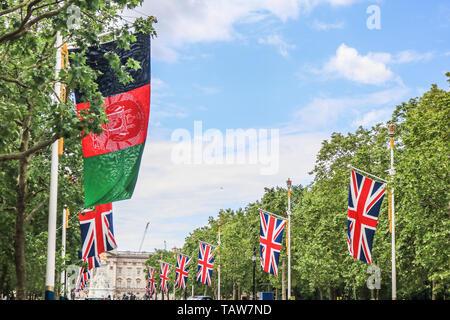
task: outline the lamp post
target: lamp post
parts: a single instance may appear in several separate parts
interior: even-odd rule
[[[394,194],[394,188],[392,184],[391,186],[391,230],[391,241],[392,250],[391,248],[392,272],[392,300],[396,300],[396,264],[395,241],[395,217]],[[391,183],[392,183],[395,175],[394,160],[394,145],[395,125],[389,121],[387,125],[388,134],[390,137],[390,168],[388,171],[391,177]]]
[[[292,182],[289,177],[287,181],[286,180],[288,192],[288,207],[287,214],[288,220],[287,218],[288,238],[287,252],[288,256],[288,290],[287,299],[290,300],[291,298],[291,265],[290,244],[290,222],[291,212],[290,195],[292,183]]]
[[[256,259],[256,255],[255,250],[256,252],[256,247],[253,247],[253,253],[252,257],[253,267],[253,300],[256,300],[256,288],[255,277]]]

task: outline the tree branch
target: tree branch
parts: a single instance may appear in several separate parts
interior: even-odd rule
[[[0,157],[0,162],[8,160],[19,160],[29,156],[37,151],[50,145],[54,142],[59,138],[58,135],[54,134],[49,140],[41,141],[37,143],[32,147],[25,151],[5,154],[1,154]]]
[[[30,0],[26,0],[21,3],[13,7],[5,9],[6,10],[0,11],[0,16],[2,16],[17,10],[27,5],[29,1]]]
[[[45,204],[48,201],[47,197],[41,201],[26,217],[24,220],[24,225],[25,225],[32,219],[33,215],[35,215]]]
[[[28,86],[27,86],[17,79],[9,78],[5,76],[1,75],[0,76],[0,80],[7,81],[5,82],[17,83],[15,84],[19,85],[24,88],[28,88]]]
[[[61,11],[65,10],[74,0],[70,0],[63,6],[59,8],[42,14],[34,18],[29,21],[28,20],[31,16],[32,11],[31,6],[40,1],[35,1],[29,4],[27,11],[27,14],[21,24],[18,28],[0,37],[0,44],[1,44],[7,41],[11,41],[19,38],[29,31],[30,27],[42,20],[48,18],[58,15]]]

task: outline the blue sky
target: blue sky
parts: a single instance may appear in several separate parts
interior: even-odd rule
[[[248,203],[260,199],[266,186],[283,186],[289,176],[295,184],[306,185],[312,178],[306,173],[311,170],[322,141],[329,138],[332,132],[354,132],[360,124],[366,127],[388,120],[397,104],[422,94],[434,83],[443,88],[447,88],[445,72],[450,70],[450,48],[448,35],[450,30],[450,5],[448,1],[285,0],[236,1],[180,0],[146,1],[141,8],[124,13],[127,19],[144,14],[156,16],[158,37],[152,41],[152,91],[149,133],[136,189],[132,199],[115,203],[115,231],[119,250],[138,250],[147,221],[150,225],[142,250],[149,251],[159,248],[181,246],[189,232],[207,223],[209,216],[216,217],[219,209],[244,207]],[[216,129],[225,135],[227,129],[279,129],[279,169],[272,175],[261,175],[260,164],[175,164],[171,158],[176,142],[170,137],[177,128],[194,133],[194,121],[201,121],[203,130]],[[369,29],[365,23],[371,15],[365,11],[373,4],[380,9],[380,29]]]

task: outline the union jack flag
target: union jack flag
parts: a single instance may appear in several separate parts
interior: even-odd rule
[[[147,292],[151,297],[156,290],[156,281],[154,278],[156,270],[154,268],[150,267],[149,268],[149,273],[147,289]]]
[[[117,245],[114,238],[113,229],[112,203],[95,206],[95,210],[85,211],[79,213],[80,226],[82,242],[82,259],[83,261],[90,257],[98,257],[101,253],[115,249]]]
[[[160,290],[163,292],[167,293],[168,289],[168,276],[171,270],[170,271],[170,267],[171,265],[162,261],[161,262],[161,267],[160,276],[161,280],[160,285]]]
[[[213,252],[215,248],[212,246],[202,242],[200,242],[199,253],[198,266],[197,277],[197,281],[205,284],[211,286],[211,280],[212,272],[214,267],[213,263],[215,259]]]
[[[176,286],[183,289],[184,291],[186,288],[186,281],[188,276],[188,272],[189,266],[188,266],[192,259],[189,257],[180,253],[177,253],[177,257],[176,278]]]
[[[348,224],[347,233],[347,239],[349,254],[359,260],[371,264],[371,254],[374,236],[380,208],[384,197],[385,191],[383,184],[362,175],[352,170],[351,172],[348,199],[348,213],[347,220]]]
[[[85,269],[86,268],[81,267],[79,273],[77,281],[75,290],[78,292],[78,291],[83,290],[87,283],[90,277],[90,273],[89,270]]]
[[[281,248],[281,243],[283,235],[283,231],[286,223],[286,220],[276,218],[260,210],[260,253],[261,269],[266,272],[270,273],[277,276],[277,272],[280,252]]]
[[[82,263],[88,263],[88,269],[89,271],[93,269],[94,268],[99,267],[101,263],[101,261],[100,257],[96,256],[90,257],[84,259],[82,258],[82,254],[79,250],[78,254],[79,258],[84,262]]]

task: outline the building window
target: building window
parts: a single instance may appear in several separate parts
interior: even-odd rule
[[[120,267],[118,267],[118,274],[121,275],[122,273],[122,268]]]
[[[121,283],[121,279],[118,279],[117,282],[117,288],[121,288],[122,287]]]
[[[140,279],[136,279],[136,287],[139,288],[140,288],[140,281],[141,283]]]
[[[131,279],[127,279],[127,288],[131,288]]]
[[[128,268],[128,275],[132,275],[132,268]]]

